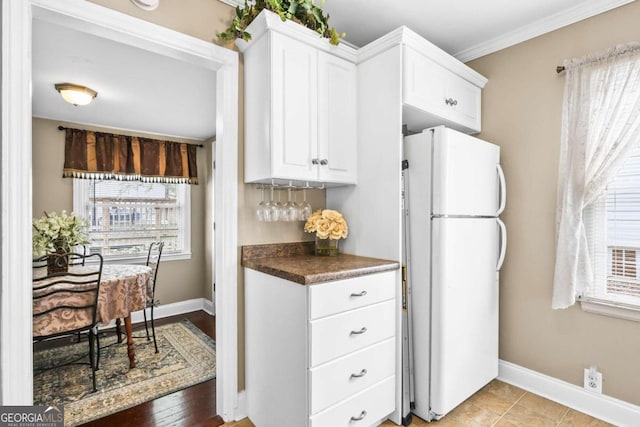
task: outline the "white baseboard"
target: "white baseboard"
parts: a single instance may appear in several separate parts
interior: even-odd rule
[[[499,360],[499,375],[498,379],[569,407],[620,427],[633,427],[638,425],[640,418],[640,407],[621,400],[610,397],[606,395],[594,393],[577,386],[505,361]]]
[[[213,301],[205,299],[204,298],[203,309],[206,313],[210,315],[215,316],[215,306],[213,302]]]
[[[197,298],[178,302],[161,305],[154,308],[154,315],[155,319],[159,319],[181,314],[202,310],[212,315],[214,311],[214,306],[213,302],[204,298]],[[143,311],[138,311],[131,314],[132,322],[134,324],[144,322]],[[115,326],[115,321],[111,321],[108,325],[103,325],[98,329],[103,329],[113,327]]]
[[[238,405],[234,412],[234,418],[236,422],[247,417],[247,399],[246,392],[247,391],[243,390],[238,393]]]

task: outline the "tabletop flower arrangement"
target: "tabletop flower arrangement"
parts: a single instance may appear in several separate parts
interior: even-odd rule
[[[304,231],[308,233],[315,233],[315,251],[316,255],[323,255],[336,256],[338,253],[338,243],[340,239],[345,239],[348,235],[348,226],[346,221],[341,213],[337,211],[328,209],[314,211],[305,224]]]
[[[66,263],[64,263],[64,254],[71,252],[74,246],[89,243],[87,236],[89,225],[88,221],[84,218],[76,216],[74,213],[69,214],[63,209],[59,214],[55,212],[47,213],[46,211],[41,218],[33,220],[33,245],[32,249],[34,257],[43,256],[49,254],[56,254],[55,258],[58,271],[66,271]],[[49,270],[56,270],[50,263]]]

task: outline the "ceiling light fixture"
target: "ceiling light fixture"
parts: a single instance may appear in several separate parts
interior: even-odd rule
[[[97,96],[97,92],[87,87],[68,83],[59,83],[55,84],[55,88],[60,94],[65,101],[76,106],[81,105],[87,105]]]
[[[149,11],[155,10],[158,6],[160,0],[131,0],[133,4],[140,8],[144,10]]]

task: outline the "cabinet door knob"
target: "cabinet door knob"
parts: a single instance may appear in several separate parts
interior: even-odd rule
[[[358,293],[351,293],[350,296],[353,297],[361,297],[366,295],[368,291],[364,290]]]
[[[447,105],[454,106],[458,104],[457,100],[452,98],[448,98],[444,100]]]
[[[350,377],[351,378],[360,378],[366,375],[367,373],[367,369],[363,369],[359,372],[361,373],[352,373]]]
[[[359,331],[353,331],[353,329],[350,333],[350,335],[357,335],[365,333],[367,330],[367,328],[366,327],[362,327]]]
[[[328,159],[322,159],[321,161],[320,159],[320,164],[323,165],[327,165],[328,163]]]
[[[366,416],[367,415],[367,411],[365,410],[364,409],[358,417],[352,416],[350,419],[350,421],[355,422],[363,420]]]
[[[318,165],[319,163],[319,159],[315,158],[311,160],[311,163],[314,165]]]

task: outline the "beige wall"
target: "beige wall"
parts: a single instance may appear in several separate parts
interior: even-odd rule
[[[603,393],[636,404],[640,404],[640,323],[582,312],[579,305],[565,310],[551,310],[551,303],[554,262],[556,191],[562,102],[564,78],[554,70],[565,59],[601,51],[617,44],[640,39],[640,1],[617,9],[473,61],[468,64],[490,80],[483,93],[483,131],[480,137],[502,146],[502,162],[508,182],[507,208],[503,216],[509,231],[509,242],[506,260],[501,274],[500,325],[500,357],[504,360],[582,386],[583,369],[594,363],[603,373]]]
[[[64,162],[64,133],[57,129],[58,125],[125,134],[133,134],[130,132],[49,120],[33,118],[33,215],[38,218],[46,211],[73,210],[73,179],[62,178],[62,170]],[[156,289],[156,297],[161,305],[190,299],[205,297],[207,287],[205,266],[207,262],[205,251],[205,190],[209,172],[206,161],[206,149],[199,149],[197,159],[199,177],[201,185],[191,185],[191,247],[192,255],[190,260],[164,261],[158,273],[158,281]],[[192,143],[192,140],[182,140],[178,138],[166,138],[174,141]],[[142,132],[135,135],[145,136]],[[157,135],[146,135],[150,137],[157,137]]]
[[[140,10],[129,1],[117,0],[90,0],[90,1],[189,35],[201,39],[219,44],[215,34],[227,28],[235,12],[234,8],[216,0],[162,0],[159,7],[155,11],[147,12]],[[244,164],[243,79],[242,57],[240,60],[239,117],[238,164],[239,175],[238,208],[238,246],[251,244],[289,242],[313,239],[313,235],[302,232],[302,223],[260,223],[254,217],[255,208],[261,199],[261,193],[252,185],[243,185]],[[239,267],[238,280],[238,322],[239,334],[238,338],[239,390],[244,389],[244,293],[242,269]],[[309,192],[307,199],[314,209],[323,208],[325,204],[325,191],[314,190]],[[235,48],[232,43],[224,43],[225,47]]]

